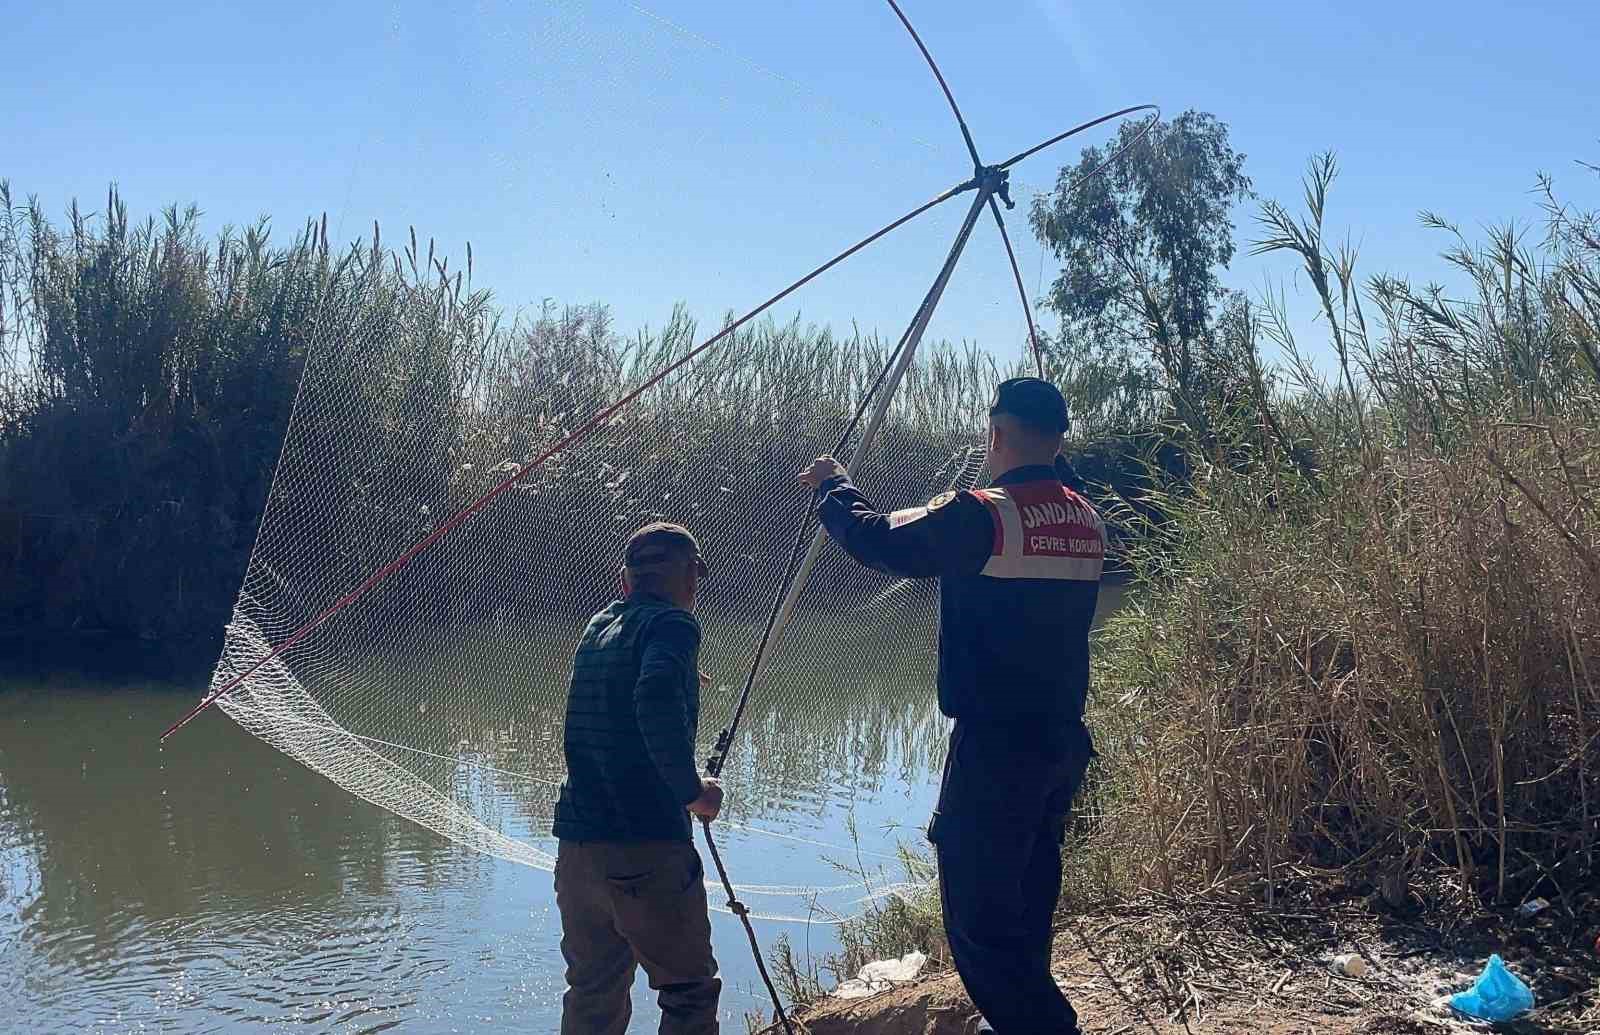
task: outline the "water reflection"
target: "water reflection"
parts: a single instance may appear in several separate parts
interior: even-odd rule
[[[221,715],[209,715],[162,752],[152,738],[179,698],[170,692],[130,689],[97,694],[52,687],[7,692],[0,701],[0,983],[26,1031],[214,1031],[298,1023],[313,1031],[442,1030],[553,1031],[560,992],[559,938],[548,874],[476,855],[358,800],[247,735]],[[929,759],[903,760],[900,744],[932,745],[935,724],[908,701],[874,716],[870,706],[836,713],[837,735],[814,741],[816,724],[792,730],[757,708],[738,757],[767,759],[731,811],[735,822],[838,842],[849,809],[881,850],[893,842],[881,829],[910,806],[924,812],[926,787],[897,783],[900,774],[924,774]],[[739,878],[757,883],[834,884],[843,879],[818,849],[730,827],[722,835]],[[514,834],[538,841],[547,835],[550,786],[490,775],[477,788]],[[527,757],[548,740],[541,715],[487,730],[462,753],[494,761]],[[730,918],[719,916],[715,933],[730,989],[725,1006],[730,1025],[753,1003],[751,966]],[[758,909],[804,913],[804,904],[761,897]],[[926,736],[873,729],[907,720],[930,727]],[[819,928],[810,941],[819,950],[831,945],[831,932]],[[765,925],[767,944],[781,927]]]
[[[0,973],[29,1030],[138,1029],[149,1023],[170,1030],[212,1030],[228,1021],[311,1020],[328,1023],[414,1007],[423,978],[450,967],[453,953],[440,945],[426,917],[436,909],[419,890],[480,884],[485,862],[413,833],[293,765],[218,717],[180,754],[153,750],[149,722],[172,707],[173,695],[131,691],[90,695],[54,689],[43,693],[7,694],[0,738],[5,858],[0,935],[6,946]]]
[[[355,798],[248,735],[221,714],[208,714],[161,751],[153,737],[197,688],[87,690],[37,684],[0,691],[0,984],[14,1031],[212,1032],[293,1026],[306,1031],[554,1031],[561,988],[558,930],[548,874],[474,854]],[[862,693],[818,675],[777,682],[753,701],[727,776],[733,795],[721,836],[737,880],[759,884],[833,885],[847,879],[829,860],[854,862],[845,825],[853,818],[868,862],[916,833],[928,814],[946,726],[933,705],[927,629],[886,642],[839,645],[873,653],[876,671],[890,673]],[[436,780],[457,786],[510,833],[547,848],[552,782],[560,778],[559,692],[544,690],[481,700],[483,721],[439,734]],[[742,1011],[761,1002],[738,922],[719,914],[713,930],[726,979],[725,1022],[738,1031]],[[783,929],[821,953],[834,944],[831,929],[768,923],[759,928],[766,945]],[[731,705],[732,688],[709,694],[701,738],[708,745]],[[805,913],[805,901],[752,895],[758,911]],[[394,683],[397,696],[425,692],[431,677],[424,669]],[[636,988],[640,1031],[649,1030],[646,996]],[[751,828],[827,843],[839,849],[770,837]],[[843,909],[853,896],[842,892],[823,904]]]

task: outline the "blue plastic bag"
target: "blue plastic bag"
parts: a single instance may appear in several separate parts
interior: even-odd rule
[[[1534,997],[1528,986],[1507,968],[1496,953],[1491,956],[1483,972],[1469,990],[1452,995],[1449,1000],[1450,1005],[1468,1016],[1493,1022],[1509,1020],[1531,1009],[1534,1004]]]

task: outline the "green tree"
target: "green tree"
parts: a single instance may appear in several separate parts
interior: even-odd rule
[[[1080,375],[1092,382],[1108,374],[1117,385],[1130,384],[1127,351],[1142,365],[1154,359],[1156,379],[1168,389],[1179,415],[1198,433],[1205,433],[1211,403],[1229,395],[1226,385],[1232,376],[1212,342],[1215,315],[1227,294],[1218,277],[1234,256],[1232,208],[1252,195],[1242,155],[1230,146],[1227,126],[1209,114],[1189,110],[1168,122],[1158,122],[1142,140],[1145,123],[1125,124],[1115,144],[1084,149],[1077,164],[1063,168],[1053,192],[1036,200],[1030,218],[1037,237],[1063,263],[1047,302],[1061,319],[1060,339],[1054,346],[1068,366],[1093,369],[1068,371],[1066,381]],[[1079,184],[1085,174],[1125,147],[1127,151],[1100,174]]]

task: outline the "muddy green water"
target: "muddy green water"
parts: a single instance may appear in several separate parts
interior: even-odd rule
[[[160,730],[193,699],[198,687],[88,685],[65,676],[5,683],[0,703],[0,1030],[23,1032],[404,1032],[556,1031],[563,983],[551,874],[468,852],[346,793],[249,736],[218,712],[209,713],[162,750],[155,741]],[[875,883],[901,877],[891,856],[898,841],[917,843],[934,795],[944,729],[930,692],[838,715],[825,764],[784,765],[785,757],[815,760],[819,717],[795,729],[791,746],[780,726],[762,736],[774,758],[757,795],[735,796],[722,837],[736,879],[751,883],[827,886],[858,880],[839,866],[866,867]],[[724,1031],[743,1031],[743,1012],[762,1003],[744,936],[732,916],[718,913],[712,927],[725,982]],[[824,954],[837,945],[831,926],[770,920],[757,928],[765,948],[784,932],[802,953]],[[817,905],[846,913],[858,892],[842,891],[821,898],[750,897],[752,907],[773,914],[802,916]],[[635,1032],[654,1031],[654,1008],[642,979],[635,989]],[[1102,617],[1119,598],[1107,588]]]

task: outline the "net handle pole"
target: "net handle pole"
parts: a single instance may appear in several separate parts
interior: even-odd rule
[[[887,379],[874,386],[877,401],[851,462],[859,461],[867,453],[885,417],[892,398],[905,373],[978,220],[994,192],[1006,179],[1000,170],[986,170],[978,179],[976,196],[944,264],[919,308],[886,371]],[[803,562],[790,576],[780,604],[770,617],[731,721],[719,736],[717,750],[707,762],[707,771],[712,777],[720,776],[756,680],[789,623],[796,602],[821,551],[825,533],[820,527],[812,536]],[[769,976],[746,905],[739,901],[712,834],[710,821],[702,820],[702,834],[725,892],[729,910],[740,918],[759,972],[784,1031],[792,1035],[793,1029],[782,1005],[781,998]],[[808,506],[799,535],[803,537],[811,514]],[[862,404],[872,402],[871,392]],[[858,412],[852,426],[861,418]]]
[[[1005,173],[990,168],[979,178],[978,191],[939,273],[922,302],[905,336],[887,380],[879,389],[875,405],[851,460],[858,464],[868,453],[885,418],[894,394],[908,367],[980,216],[992,195],[1005,183]],[[790,577],[784,594],[769,621],[729,725],[719,735],[716,753],[708,760],[707,769],[712,776],[720,775],[754,686],[789,624],[796,603],[820,554],[825,538],[825,529],[818,528],[813,534],[803,560]],[[809,524],[809,508],[804,521]]]
[[[899,384],[908,368],[958,262],[985,207],[998,189],[1004,185],[1004,175],[985,171],[978,192],[946,259],[945,263],[918,312],[896,366],[880,393],[875,407],[852,456],[852,462],[859,464],[871,450]]]
[[[711,832],[711,821],[702,817],[701,822],[703,836],[727,898],[727,908],[740,919],[750,945],[759,975],[767,990],[777,1018],[787,1035],[794,1035],[794,1030],[782,1004],[781,998],[768,972],[750,916],[748,907],[738,900],[730,877]]]

